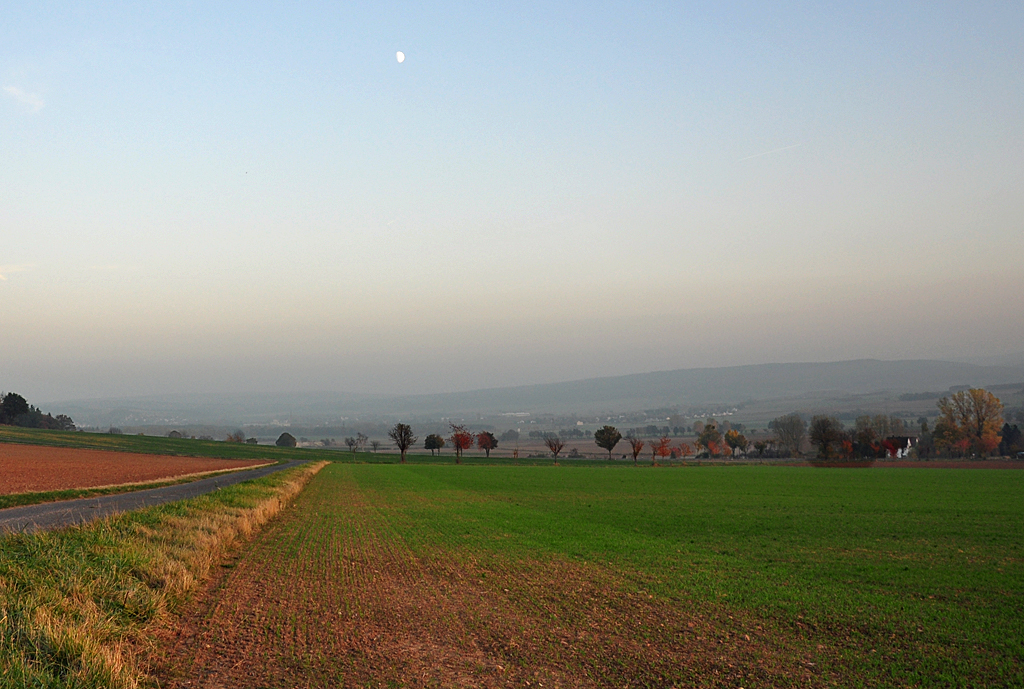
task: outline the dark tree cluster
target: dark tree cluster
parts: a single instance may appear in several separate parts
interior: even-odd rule
[[[44,414],[41,410],[29,404],[25,398],[19,394],[13,393],[0,393],[0,424],[11,425],[22,427],[69,431],[77,430],[74,423],[68,415],[60,414],[55,417],[48,413]]]
[[[437,434],[430,434],[426,436],[424,448],[430,450],[433,457],[435,451],[439,452],[445,446],[445,442],[444,438]]]
[[[611,460],[611,453],[614,448],[622,438],[622,435],[614,426],[606,425],[594,432],[595,442],[599,447],[608,451],[608,459]]]
[[[1004,456],[1014,456],[1024,451],[1024,438],[1018,424],[1011,425],[1008,423],[1004,423],[1001,435],[1001,441],[999,447],[1000,454]]]

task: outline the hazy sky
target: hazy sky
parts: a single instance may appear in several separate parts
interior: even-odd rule
[[[0,386],[39,402],[79,397],[170,392],[301,390],[443,391],[697,366],[858,358],[953,358],[1024,350],[1024,3],[993,3],[555,3],[82,3],[8,3],[0,29]]]

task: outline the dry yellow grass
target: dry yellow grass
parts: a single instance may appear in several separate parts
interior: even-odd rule
[[[209,576],[211,567],[222,559],[227,551],[251,537],[290,502],[326,463],[318,463],[237,485],[198,498],[102,520],[89,525],[33,535],[9,535],[0,540],[0,686],[139,687],[146,677],[139,661],[148,647],[147,634]]]

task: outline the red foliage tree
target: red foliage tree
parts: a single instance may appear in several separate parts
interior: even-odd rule
[[[456,463],[461,465],[461,459],[463,451],[472,447],[474,442],[474,436],[463,425],[449,424],[452,435],[448,438],[456,452]]]
[[[485,452],[485,456],[489,458],[489,452],[498,446],[498,441],[492,433],[487,431],[483,431],[476,436],[477,447]]]

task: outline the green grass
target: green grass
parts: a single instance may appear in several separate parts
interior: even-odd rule
[[[390,524],[413,549],[496,553],[513,558],[552,554],[619,570],[660,597],[716,605],[764,619],[825,649],[820,660],[847,685],[1022,686],[1024,677],[1024,472],[896,469],[872,471],[786,467],[673,468],[660,470],[418,466],[384,467],[333,466],[318,481],[344,470],[388,507]]]
[[[296,477],[311,470],[308,466],[237,484],[206,495],[101,520],[93,524],[44,533],[7,535],[0,538],[0,687],[136,687],[142,676],[131,661],[131,648],[143,649],[147,642],[144,631],[179,605],[216,559],[240,532],[244,534],[272,513],[282,492],[294,493]]]

